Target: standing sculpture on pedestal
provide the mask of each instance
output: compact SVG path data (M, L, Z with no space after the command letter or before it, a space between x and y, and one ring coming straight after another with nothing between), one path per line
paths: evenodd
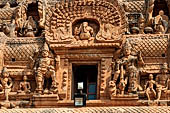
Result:
M147 81L147 82L144 89L145 89L146 97L147 95L148 100L150 100L150 94L151 92L155 95L153 96L156 97L156 92L154 88L154 85L156 85L156 83L153 79L153 75L151 73L149 76L149 81Z
M130 88L137 90L137 89L142 90L142 89L139 84L139 80L138 82L139 77L138 75L140 70L139 67L143 65L144 65L144 64L140 51L137 56L131 55L131 46L128 41L127 41L123 48L123 57L116 61L116 68L115 70L113 79L114 83L116 83L118 79L119 75L120 76L119 89L121 95L124 95L124 91L128 80L128 78L130 82L129 83L129 88L128 88L130 92L133 92ZM135 71L134 71L130 69L134 69L135 67Z
M168 69L167 63L164 63L161 70L161 74L159 74L156 76L157 88L156 87L157 93L157 100L160 100L162 92L165 93L167 92L169 79L167 75Z
M36 80L37 86L36 90L40 95L43 91L44 94L54 93L52 94L58 94L58 89L57 85L58 85L56 78L55 70L54 65L52 62L52 60L53 59L49 58L49 51L50 53L48 45L45 43L43 48L42 51L42 56L39 60L38 67L35 67L36 73ZM52 79L52 83L50 85L50 79Z
M9 101L9 93L11 90L11 88L13 84L12 80L9 76L9 72L8 74L7 69L8 68L4 67L2 73L2 75L0 87L3 92L4 92L6 100L5 98L6 103L7 102Z

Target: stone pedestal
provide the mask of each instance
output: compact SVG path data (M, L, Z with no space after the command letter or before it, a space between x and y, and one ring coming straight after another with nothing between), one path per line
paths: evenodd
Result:
M58 100L58 95L56 94L52 94L50 95L33 95L32 103L32 107L39 108L46 108L49 107L47 108L52 107L57 107L57 105L59 98Z
M129 105L134 106L132 105L137 105L137 101L139 100L138 95L134 94L130 95L117 95L111 98L112 99L110 100L115 102L115 105L125 105L123 106Z

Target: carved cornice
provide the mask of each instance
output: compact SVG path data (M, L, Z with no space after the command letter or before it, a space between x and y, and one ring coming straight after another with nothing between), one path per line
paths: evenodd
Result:
M101 48L105 47L103 48L111 47L116 48L120 48L121 44L120 46L120 43L95 43L97 44L93 43L95 44L76 44L78 45L74 44L50 44L50 46L52 49L61 48L63 49L66 48L64 49L69 48L67 49L72 48L90 48L88 47L92 48L90 47L95 48Z

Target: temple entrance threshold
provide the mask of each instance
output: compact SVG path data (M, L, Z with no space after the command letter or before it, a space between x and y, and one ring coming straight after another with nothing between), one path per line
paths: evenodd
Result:
M83 93L86 93L87 95L87 99L89 100L93 100L97 99L97 79L98 71L98 67L97 63L96 65L79 65L73 64L72 69L73 67L73 81L72 83L73 87L72 98L74 97L74 93L78 93L79 91L77 90L78 86L78 82L83 82Z

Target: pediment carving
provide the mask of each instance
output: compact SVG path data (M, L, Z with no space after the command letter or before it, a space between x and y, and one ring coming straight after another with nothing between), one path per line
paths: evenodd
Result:
M119 40L120 40L121 35L126 31L126 25L127 23L124 9L120 7L122 7L116 0L112 3L105 1L76 1L72 2L60 3L61 2L56 3L55 7L49 8L47 12L46 23L45 27L46 31L47 42L65 44L69 42L69 44L71 44L98 43L113 42Z

